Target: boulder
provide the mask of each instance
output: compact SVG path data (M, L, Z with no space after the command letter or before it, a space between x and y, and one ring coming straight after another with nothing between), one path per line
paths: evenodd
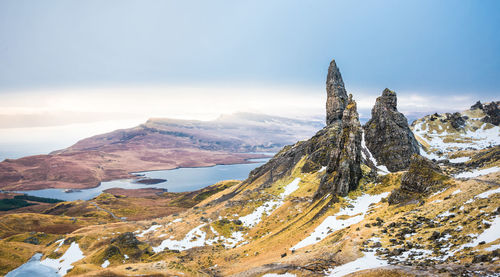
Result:
M389 204L397 204L406 203L417 200L433 191L437 190L443 186L443 182L449 178L443 174L439 166L430 160L417 154L414 154L411 159L410 165L408 171L403 174L400 187L392 192L388 200Z

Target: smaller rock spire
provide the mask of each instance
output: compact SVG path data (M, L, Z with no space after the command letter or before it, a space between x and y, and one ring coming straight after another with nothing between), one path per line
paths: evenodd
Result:
M407 169L410 163L410 159L413 154L419 154L419 145L408 125L406 117L397 110L397 97L395 92L386 88L383 92L381 96L377 98L371 113L372 117L364 127L366 146L376 159L378 163L384 165L392 172Z
M361 164L361 150L362 130L358 115L356 102L352 98L350 94L343 113L342 120L339 124L338 135L336 142L330 154L326 171L327 173L322 179L319 187L315 194L316 199L328 193L332 193L337 195L346 196L348 192L357 188L362 175L360 164Z

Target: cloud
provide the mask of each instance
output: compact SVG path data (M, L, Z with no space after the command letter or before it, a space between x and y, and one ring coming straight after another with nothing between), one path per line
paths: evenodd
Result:
M324 117L326 94L324 88L318 87L255 86L233 85L213 85L211 86L165 86L131 87L73 88L2 93L0 97L0 128L40 126L52 126L76 123L96 122L109 120L138 119L146 120L151 117L165 117L185 119L212 120L223 114L238 112L249 112L300 118ZM477 96L470 94L459 94L451 96L441 93L432 92L398 91L398 109L411 118L435 112L451 112L466 109L476 101ZM380 89L354 88L350 90L358 104L358 109L362 118L369 118L371 109L380 93Z

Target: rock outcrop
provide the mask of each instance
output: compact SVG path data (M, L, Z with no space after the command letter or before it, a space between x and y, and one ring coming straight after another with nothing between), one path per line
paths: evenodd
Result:
M483 106L481 102L479 101L478 101L473 105L472 105L470 109L473 110L481 109L482 111L483 107Z
M372 118L365 124L364 128L366 145L379 164L383 164L392 172L407 169L410 163L410 159L413 154L419 154L419 145L408 125L406 117L397 110L397 98L396 93L386 88L383 92L381 96L377 98L375 105L372 110Z
M500 110L498 107L500 103L500 101L493 101L491 102L483 105L483 110L486 114L486 115L482 120L483 122L490 123L496 126L499 126L500 122Z
M458 112L454 112L456 113L446 113L446 118L444 121L444 122L448 121L453 128L457 130L463 129L463 128L465 125L468 118L468 117L460 115L462 114Z
M356 102L352 99L352 95L349 95L348 103L343 113L341 126L339 135L334 148L330 153L328 165L326 170L327 174L323 176L319 187L316 193L316 197L322 196L329 192L339 195L345 196L350 191L356 189L362 176L361 167L361 151L362 129L360 124L356 106Z
M417 200L422 196L427 194L440 188L448 177L442 174L440 167L426 158L416 154L411 157L409 170L403 174L401 181L401 187L392 192L388 200L389 204L397 204L410 202L413 200Z
M326 106L327 110L327 125L309 140L299 142L292 146L286 146L267 163L251 172L248 179L241 184L240 188L233 191L234 195L244 188L245 184L251 183L260 178L264 186L269 185L287 174L305 157L302 172L309 172L317 171L322 167L327 167L325 175L315 195L316 199L328 193L345 196L350 191L357 187L362 174L360 166L361 162L361 149L362 131L358 116L356 104L351 95L347 97L340 72L333 59L330 65L326 83L328 97Z
M328 72L326 83L327 96L326 109L326 124L329 125L333 123L338 120L342 119L344 109L345 109L348 100L347 98L347 94L342 77L338 68L336 64L335 60L332 60L329 67Z

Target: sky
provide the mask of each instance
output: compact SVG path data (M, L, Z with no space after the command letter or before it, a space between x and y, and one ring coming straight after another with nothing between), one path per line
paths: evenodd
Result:
M464 110L478 100L484 101L499 100L500 91L500 1L490 0L477 1L457 0L301 1L288 0L252 1L85 0L0 0L0 129L48 127L109 121L120 122L113 127L125 127L132 122L141 122L150 117L168 117L209 120L223 113L246 111L296 117L324 117L325 81L329 63L334 57L342 73L347 90L355 96L362 117L368 118L376 97L387 87L397 92L399 109L410 117L435 112Z

